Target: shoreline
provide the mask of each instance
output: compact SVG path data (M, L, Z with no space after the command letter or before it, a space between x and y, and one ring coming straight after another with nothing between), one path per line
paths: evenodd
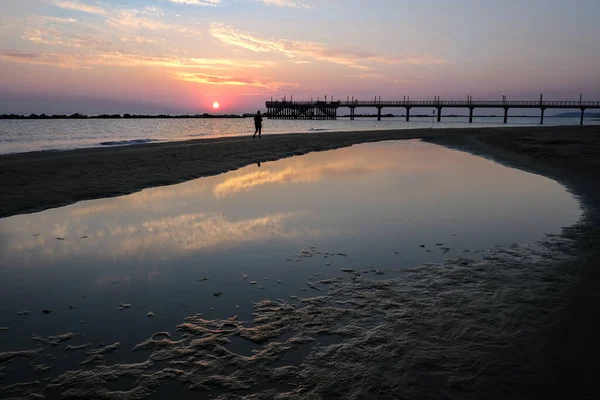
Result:
M476 136L505 133L526 134L559 133L563 131L576 132L597 132L600 126L553 126L544 127L461 128L388 130L337 132L320 132L264 135L263 139L254 139L250 136L236 136L141 144L113 147L98 147L81 149L19 153L0 155L0 190L3 200L0 204L0 218L26 213L37 212L86 200L124 195L152 187L175 184L240 168L253 163L270 161L315 151L324 151L349 146L355 144L386 140L427 139L456 136Z
M152 119L132 119L136 121L144 121L137 131L135 126L128 125L121 127L130 134L113 136L115 129L120 130L121 126L113 126L109 129L103 122L99 126L75 127L73 129L84 129L86 134L67 139L55 137L47 131L37 131L37 120L33 120L34 125L27 127L28 120L5 120L9 123L25 122L25 126L7 126L8 140L0 141L0 156L42 152L78 151L94 148L112 147L145 143L176 143L189 141L244 137L254 133L247 124L233 123L236 125L217 133L205 134L191 133L185 117L182 123L180 118L176 124L184 124L181 135L173 135L173 131L161 129L153 125ZM529 122L501 124L502 117L480 116L483 120L467 124L468 117L447 115L449 119L433 125L431 116L412 116L417 119L411 122L387 125L389 118L383 120L384 123L379 124L376 117L360 118L358 124L350 123L348 117L338 117L338 121L327 121L326 127L297 127L291 130L284 120L274 120L266 134L272 136L286 134L291 135L321 132L338 132L416 130L443 129L482 129L495 128L504 129L509 127L528 128L579 126L579 120L571 117L555 117L564 120L559 123L549 123L540 127L538 118L530 116L511 116L511 118L526 118ZM21 141L18 135L12 137L10 131L19 132L21 128L29 140ZM176 118L162 119L158 125L175 123ZM592 119L586 126L600 125ZM197 126L193 129L209 129L213 128ZM78 125L80 120L75 119L70 121ZM88 122L92 123L98 118L89 118ZM43 120L51 125L53 120ZM135 130L136 134L132 136L131 129ZM56 130L65 128L56 126ZM314 121L319 126L320 121ZM102 135L109 132L109 136Z
M562 127L528 127L385 131L271 135L260 140L247 137L204 139L183 142L139 145L114 149L91 149L39 154L29 153L0 157L0 190L3 200L0 210L20 210L10 215L27 212L23 207L45 209L53 206L50 201L72 203L80 196L108 197L101 192L107 188L115 188L115 195L117 190L133 192L145 187L177 182L220 173L257 162L263 162L314 151L322 151L355 144L385 140L418 139L488 158L507 166L546 176L559 182L578 198L583 208L583 218L573 226L564 228L561 236L574 242L574 249L564 249L572 256L566 264L558 261L551 266L577 278L565 290L564 301L556 311L556 319L551 328L543 327L527 340L534 346L517 349L529 357L526 362L540 367L534 375L522 377L524 386L515 384L513 391L523 390L521 397L530 398L543 393L568 393L569 397L586 398L598 392L600 385L596 377L600 369L596 361L600 353L600 320L600 271L596 268L600 262L600 187L597 183L600 175L600 126ZM11 203L11 199L26 199L31 196L29 204ZM144 173L150 174L150 180L144 178ZM505 355L493 354L500 359ZM91 186L95 191L85 190ZM18 176L24 170L26 175Z

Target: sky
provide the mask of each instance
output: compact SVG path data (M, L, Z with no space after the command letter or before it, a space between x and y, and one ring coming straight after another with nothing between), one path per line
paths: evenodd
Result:
M431 99L437 95L443 100L462 100L469 94L476 100L500 100L505 93L509 100L537 100L542 92L546 100L578 100L581 92L586 100L600 100L600 0L587 0L199 0L0 0L0 113L76 113L244 113L264 109L265 100L292 96L298 100L332 98L402 100L406 95L415 100Z

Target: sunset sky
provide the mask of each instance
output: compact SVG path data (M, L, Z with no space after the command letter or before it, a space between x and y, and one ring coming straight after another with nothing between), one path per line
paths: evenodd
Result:
M464 99L468 93L476 100L500 99L503 94L514 100L537 99L542 91L548 100L576 100L583 91L584 99L600 101L600 0L556 1L552 0L192 0L0 0L0 113L194 113L213 112L212 103L219 102L219 113L241 113L263 108L266 99L293 95L295 100L325 97L370 99L376 96L392 101L407 95L416 100L439 96L443 99Z

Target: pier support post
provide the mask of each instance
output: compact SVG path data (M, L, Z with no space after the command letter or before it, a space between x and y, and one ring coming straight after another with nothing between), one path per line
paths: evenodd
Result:
M438 107L437 110L437 122L441 122L441 112L442 108L440 107Z
M406 107L406 121L409 122L410 114L410 107Z
M543 125L544 117L545 107L542 107L541 110L541 117L540 124Z
M473 119L473 113L474 107L469 107L469 123L472 123Z
M508 117L508 113L509 107L504 107L504 118L503 123L505 123L506 125Z
M350 107L350 120L354 120L355 118L355 107Z
M581 110L580 125L583 125L584 115L585 108L582 107Z
M378 111L378 121L381 121L381 115L382 107L377 107Z

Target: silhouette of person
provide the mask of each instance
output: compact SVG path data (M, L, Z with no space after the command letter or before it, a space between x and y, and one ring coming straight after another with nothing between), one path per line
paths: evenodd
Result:
M255 132L253 136L254 139L256 135L258 132L258 137L261 138L262 122L263 119L262 118L260 111L257 111L257 114L254 116Z

